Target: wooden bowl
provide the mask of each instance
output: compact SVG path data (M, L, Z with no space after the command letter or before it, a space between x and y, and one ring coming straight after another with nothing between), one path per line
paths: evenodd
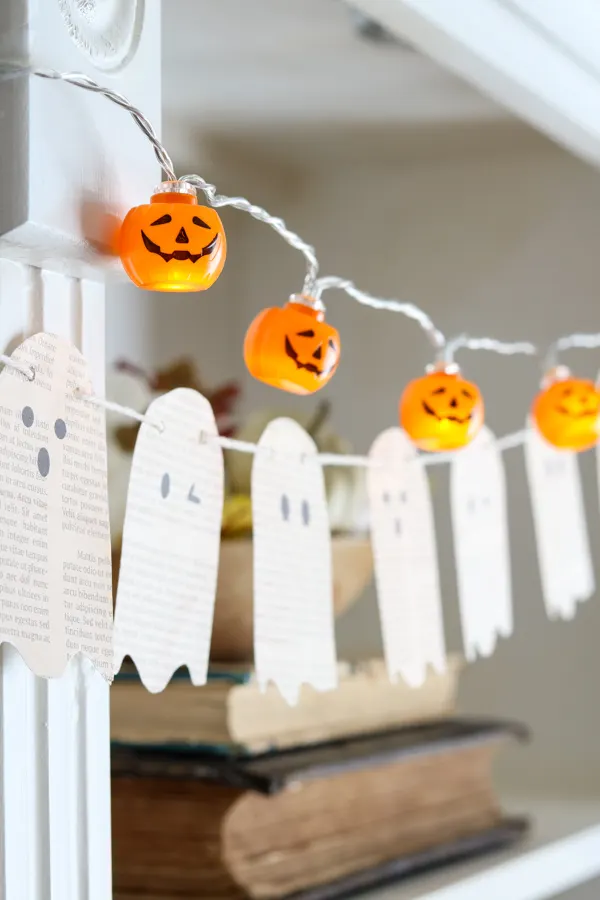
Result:
M253 547L251 538L222 541L211 651L211 660L221 662L250 662L253 658ZM332 537L333 587L334 611L336 618L351 607L355 603L371 580L373 568L373 561L370 541L362 537L348 536Z

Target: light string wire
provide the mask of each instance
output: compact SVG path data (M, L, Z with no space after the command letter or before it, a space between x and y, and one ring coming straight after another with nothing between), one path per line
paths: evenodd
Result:
M446 342L445 336L435 325L429 316L415 304L394 299L387 299L379 298L359 289L351 280L335 276L323 276L316 280L313 295L317 301L321 300L322 295L325 290L337 289L343 291L359 303L374 309L392 311L403 315L416 321L425 333L436 354L436 360L443 359Z
M32 74L50 80L58 80L104 96L130 113L134 121L146 136L152 145L158 162L170 181L177 181L172 160L166 149L159 139L152 125L140 110L121 94L101 85L83 73L71 72L62 73L52 69L27 67L22 71L26 74Z
M558 339L549 346L545 356L543 366L544 372L548 372L557 366L559 353L569 349L596 349L600 348L600 333L576 333L564 336Z
M537 355L539 349L532 343L527 341L505 342L487 337L480 337L476 338L463 334L451 339L446 343L444 350L444 362L453 364L455 353L460 349L467 349L475 351L486 351L508 356L520 354L531 355Z
M318 277L319 265L314 247L306 242L297 234L289 229L283 219L272 215L262 207L252 203L243 197L231 197L222 194L218 194L216 186L207 182L200 175L183 175L179 180L190 184L195 188L203 192L211 205L216 208L229 206L245 212L255 219L268 225L293 248L299 251L304 255L307 269L302 292L310 297L314 297L314 286Z

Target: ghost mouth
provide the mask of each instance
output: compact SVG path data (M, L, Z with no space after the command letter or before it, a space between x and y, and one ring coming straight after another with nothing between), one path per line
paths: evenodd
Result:
M470 413L466 416L462 418L458 416L450 415L439 416L423 399L422 405L425 412L439 421L450 421L459 424L465 424L472 420L472 413Z
M591 417L597 418L600 415L598 410L585 411L585 410L578 413L572 412L560 405L555 407L555 410L563 415L573 419L579 419Z
M325 369L320 369L318 366L311 362L305 363L299 360L298 355L287 336L285 338L285 352L295 363L298 369L304 369L318 376L327 376L335 367L335 363L331 366Z
M177 250L171 253L166 253L161 250L160 246L152 241L142 230L141 233L142 239L147 250L151 253L158 254L166 263L173 259L180 261L188 260L195 263L204 256L208 256L213 252L217 245L220 234L216 234L214 238L196 254L192 253L188 250Z

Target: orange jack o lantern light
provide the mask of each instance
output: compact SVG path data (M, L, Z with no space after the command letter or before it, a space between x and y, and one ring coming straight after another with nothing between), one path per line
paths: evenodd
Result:
M247 332L244 345L244 357L249 372L257 379L275 387L291 393L304 395L314 393L328 383L337 369L340 356L340 339L336 329L324 321L324 311L311 298L294 295L285 306L265 309L252 322Z
M541 391L534 400L531 412L533 423L548 443L560 449L579 451L587 450L598 442L600 435L600 394L598 388L591 380L574 378L567 368L560 366L548 373L543 382Z
M122 224L119 239L119 253L125 270L133 282L141 288L168 292L205 290L215 283L221 272L226 258L226 239L221 220L215 209L198 205L195 188L184 182L164 182L156 189L149 203L130 210Z
M400 400L400 420L401 426L416 446L425 451L446 451L460 448L470 443L479 431L484 421L484 403L478 387L462 378L457 367L453 364L432 371L408 384Z

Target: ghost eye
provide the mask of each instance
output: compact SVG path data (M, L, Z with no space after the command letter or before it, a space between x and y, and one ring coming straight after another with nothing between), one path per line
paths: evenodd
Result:
M467 505L467 509L469 513L474 513L476 509L476 504L475 500L471 498L471 499L468 500Z
M286 494L282 494L280 503L281 509L281 514L284 521L288 521L290 514L290 504L288 496Z
M55 435L59 440L63 440L66 436L67 430L66 423L60 418L55 421L54 427Z
M406 491L401 491L399 495L399 499L402 504L406 503L407 501L407 495Z
M170 492L170 477L168 473L164 473L162 477L161 482L160 488L161 496L165 499L167 498Z
M38 470L41 476L45 478L48 474L50 469L50 459L48 451L46 448L41 448L38 453L37 462Z
M192 220L194 224L202 228L206 229L210 229L210 226L199 217L198 216L194 216Z
M310 329L297 333L297 336L305 337L310 338L314 338L315 334L314 330Z
M34 423L34 413L31 407L27 406L22 409L21 417L23 424L26 428L32 427Z
M383 498L382 496L383 501L385 504L389 504L391 499L390 493L387 491L383 493Z
M301 509L302 511L302 520L304 525L307 526L310 524L310 507L308 501L303 500Z
M442 394L446 392L446 388L445 387L441 387L431 391L432 395L438 395Z
M153 222L152 221L151 226L155 226L167 224L171 222L172 218L170 214L165 214Z

